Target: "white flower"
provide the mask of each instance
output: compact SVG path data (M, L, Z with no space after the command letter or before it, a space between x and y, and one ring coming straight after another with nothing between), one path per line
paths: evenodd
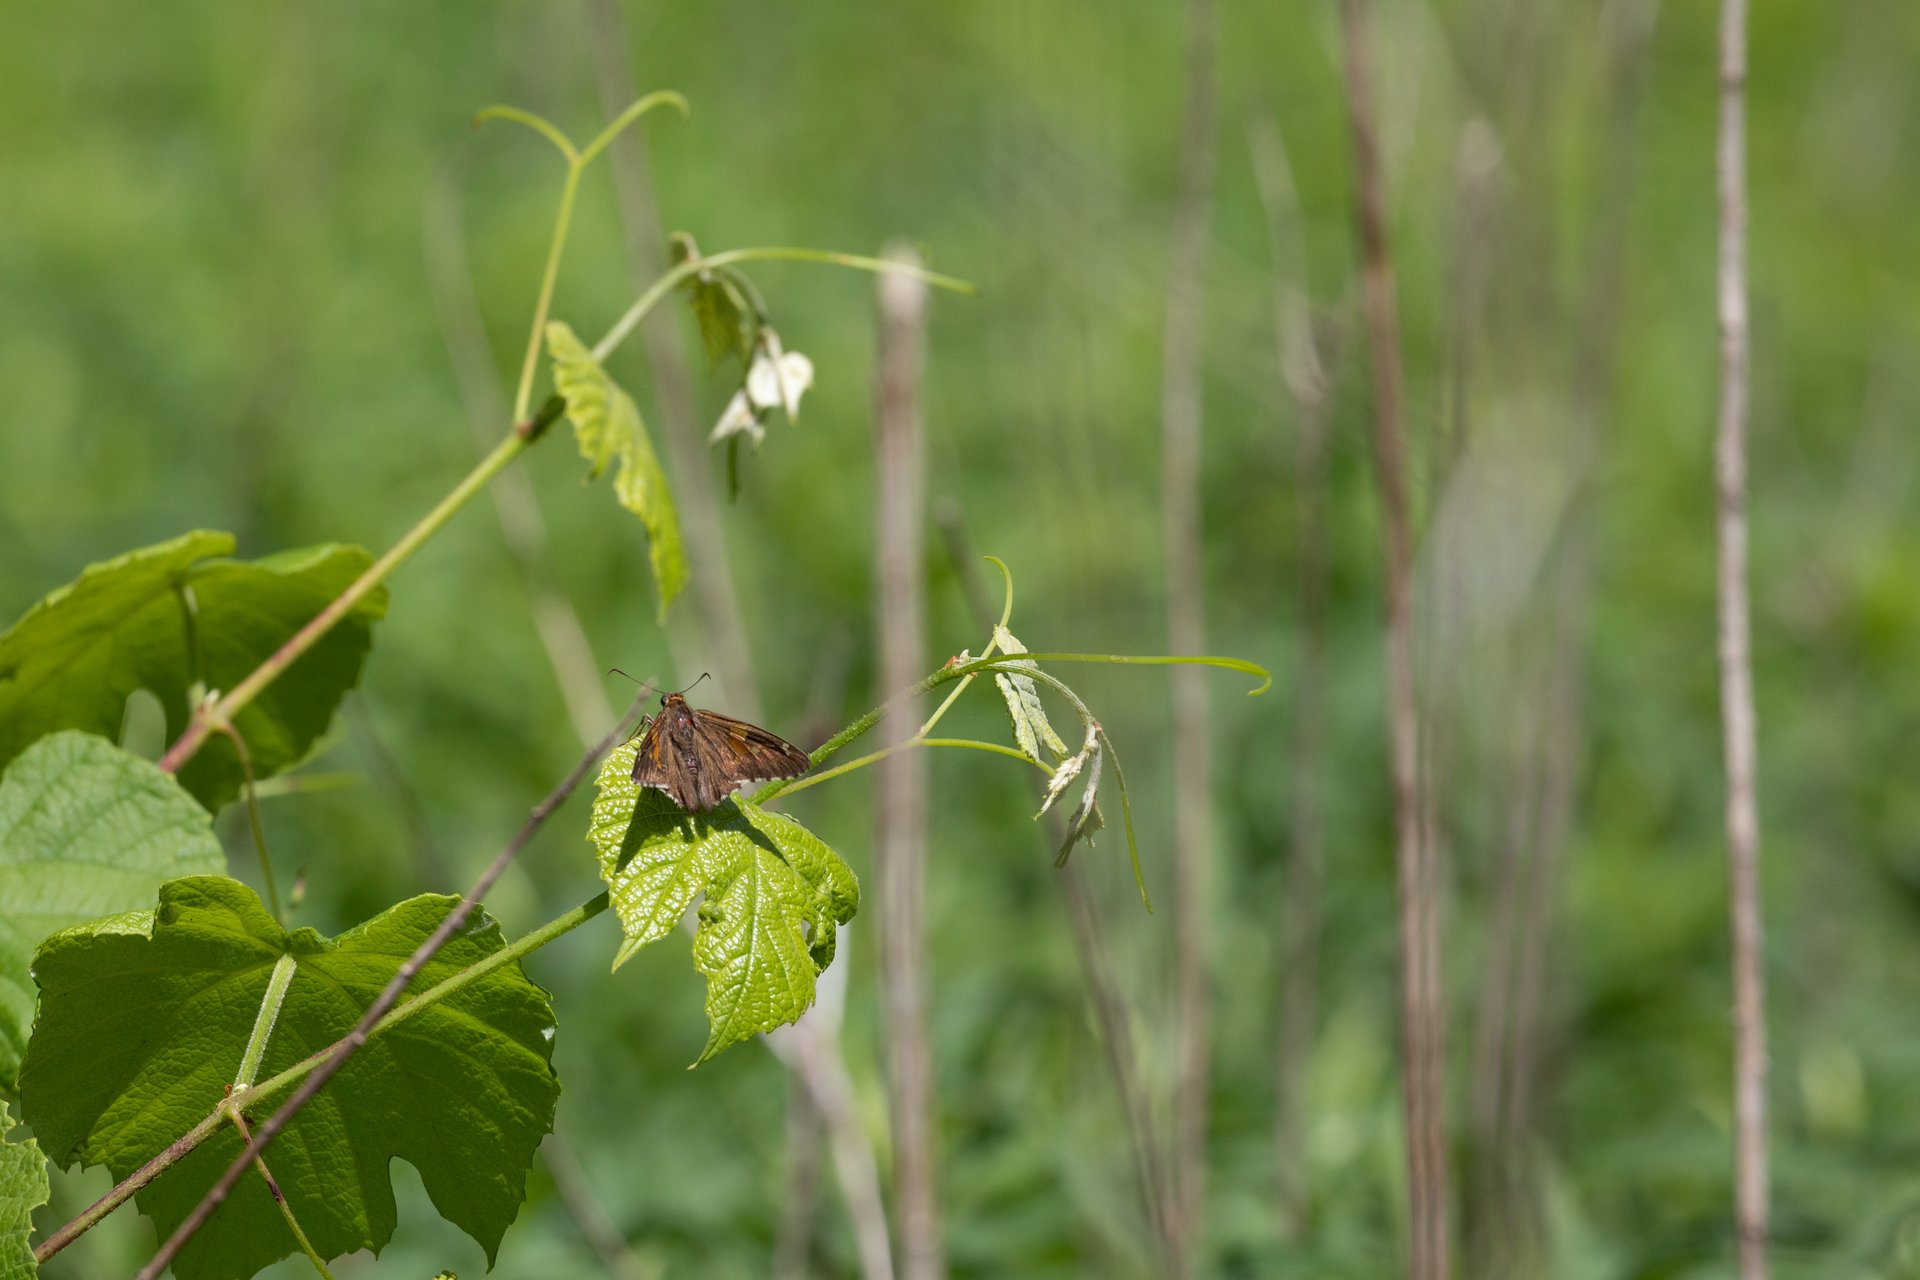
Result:
M732 397L709 436L710 443L716 443L735 435L747 435L756 449L764 437L764 424L749 402L744 388Z
M812 384L814 372L811 360L802 353L784 351L777 333L770 328L762 328L742 387L730 400L708 438L712 444L736 435L746 435L756 448L763 441L766 415L778 407L792 421L796 420L800 399Z
M762 330L761 339L746 378L745 389L754 407L760 411L782 408L790 420L796 420L801 395L812 385L814 372L811 360L802 353L783 351L778 334L770 328Z

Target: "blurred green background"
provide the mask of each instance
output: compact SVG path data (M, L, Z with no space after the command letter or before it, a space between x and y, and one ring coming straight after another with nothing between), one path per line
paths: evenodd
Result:
M1387 0L1379 9L1380 99L1408 353L1427 641L1444 760L1451 1122L1465 1259L1500 1213L1477 1185L1471 1120L1505 834L1543 751L1539 681L1572 546L1586 547L1576 771L1540 969L1541 1019L1521 1148L1547 1224L1532 1267L1555 1278L1731 1275L1730 1059L1718 720L1713 644L1714 6ZM197 527L233 529L243 556L329 539L385 548L476 456L427 262L463 252L500 386L511 386L561 177L553 153L531 133L468 119L488 102L513 102L589 137L603 119L587 4L71 4L12 8L0 43L0 617L9 620L90 562ZM1035 649L1162 652L1159 362L1184 73L1179 5L619 5L632 89L682 91L692 118L644 125L665 229L686 229L706 248L796 243L871 253L902 237L982 290L934 299L925 400L932 497L1013 567L1016 631ZM1403 1210L1376 506L1354 277L1344 109L1333 4L1224 5L1206 322L1203 460L1208 648L1269 665L1267 697L1213 676L1215 998L1204 1275L1358 1277L1397 1268ZM1920 1276L1920 8L1794 0L1756 6L1752 45L1754 614L1771 1014L1776 1272L1784 1277ZM927 884L946 1243L955 1275L1133 1275L1152 1271L1122 1125L1028 779L991 756L936 756ZM346 789L270 801L268 836L282 868L305 867L304 922L329 931L471 877L577 754L577 740L494 511L476 502L394 578L361 688L312 771L355 773ZM756 1045L697 1070L702 988L682 938L609 975L614 930L604 919L538 954L529 968L556 995L560 1121L594 1198L662 1276L764 1275L790 1183L786 1072ZM818 382L795 429L777 421L721 514L767 724L811 745L882 693L873 686L873 286L868 276L797 264L752 270L787 345L809 353ZM1326 844L1315 1023L1299 1135L1312 1211L1303 1223L1276 1212L1276 1035L1300 612L1296 449L1274 313L1276 280L1305 286L1330 340ZM550 581L580 614L597 664L684 683L703 668L697 648L676 667L655 621L639 526L555 435L524 461L552 539ZM1114 951L1155 1106L1165 1113L1173 1066L1172 912L1142 912L1112 831L1079 855ZM1128 765L1150 886L1170 904L1170 731L1165 673L1150 668L1067 673L1102 718ZM555 311L597 335L636 292L611 181L604 166L586 180ZM596 891L576 801L542 835L487 904L514 935ZM504 1277L602 1273L543 1166L501 1254ZM877 1142L884 1132L871 896L843 948L847 1057ZM381 1260L343 1261L339 1275L481 1274L478 1247L441 1221L400 1166L401 1230ZM872 888L869 775L794 798ZM983 638L954 566L929 530L929 666ZM1283 138L1299 190L1299 254L1275 250L1249 139ZM121 1274L151 1248L151 1230L124 1213L45 1274ZM818 1274L851 1274L846 1216L827 1177L816 1228ZM63 1222L107 1185L98 1171L58 1179L45 1224ZM960 706L954 728L998 736L1004 719L986 689ZM614 371L635 391L658 432L648 364L632 343ZM694 370L701 423L734 389ZM256 874L234 813L222 818L237 876ZM1579 485L1578 442L1590 431L1594 466Z

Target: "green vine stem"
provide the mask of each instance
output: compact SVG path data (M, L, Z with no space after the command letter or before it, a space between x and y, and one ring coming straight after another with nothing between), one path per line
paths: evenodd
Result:
M1016 749L999 744L970 739L932 738L919 733L905 741L818 773L811 772L788 785L782 794L790 794L850 772L906 750L924 747L947 747L985 751L1010 757L1047 772L1046 766Z
M1190 665L1209 666L1236 671L1258 677L1262 683L1247 692L1248 697L1260 696L1270 690L1272 679L1270 672L1257 664L1241 659L1219 656L1143 655L1054 652L1026 652L1011 656L1019 661L1162 666ZM982 659L966 669L1001 669L981 666L989 660ZM1013 674L1032 674L1014 668ZM1004 663L1006 658L997 658L990 661Z
M95 1226L123 1203L196 1148L216 1131L227 1118L224 1099L209 1115L134 1172L117 1184L92 1205L34 1248L35 1263L42 1265Z
M1003 610L998 623L979 657L983 660L993 656L1000 642L1000 633L1007 628L1011 618L1014 602L1014 590L1011 570L1000 557L990 555L983 557L998 568L1004 579ZM975 677L969 673L940 704L918 731L918 737L927 735L971 684Z
M215 728L231 723L234 717L336 625L483 488L487 483L535 441L560 417L565 404L555 395L533 416L520 422L457 486L350 585L237 685L210 706L201 706L185 730L158 763L163 772L176 773L198 751Z
M299 1224L290 1204L261 1156L256 1154L255 1164L301 1251L324 1280L333 1280L333 1276ZM252 1145L252 1136L244 1118L238 1110L233 1110L229 1116L245 1144Z
M252 839L260 865L269 908L276 919L283 925L287 922L287 913L283 906L278 892L276 879L267 848L263 822L258 801L258 787L244 738L230 722L220 722L215 728L231 741L242 768L245 796Z
M1262 682L1247 695L1256 697L1270 689L1272 676L1265 668L1245 660L1220 656L1128 655L1051 652L1029 652L1012 656L998 655L951 662L870 710L810 753L811 764L816 767L872 728L896 705L919 697L944 684L984 671L1032 676L1036 670L1021 664L1045 661L1137 665L1201 665L1233 670L1258 677ZM771 781L752 796L749 802L760 806L783 792L794 788L794 781Z
M514 402L513 416L517 421L526 414L538 365L544 331L571 222L579 181L585 169L623 130L655 107L669 105L677 108L683 118L690 113L684 96L666 89L645 96L630 105L583 149L576 149L568 137L544 118L515 107L493 106L480 111L473 120L476 126L493 119L509 120L535 130L555 145L567 163L567 172L534 311L530 335Z
M977 287L966 281L894 261L833 251L793 247L748 247L693 257L672 267L648 287L592 349L594 360L603 363L625 340L659 301L685 280L701 272L747 261L793 261L832 264L876 273L903 272L920 277L933 286L968 295L978 294Z
M284 953L275 963L237 1072L233 1087L234 1091L246 1091L254 1084L266 1049L297 966L293 956Z

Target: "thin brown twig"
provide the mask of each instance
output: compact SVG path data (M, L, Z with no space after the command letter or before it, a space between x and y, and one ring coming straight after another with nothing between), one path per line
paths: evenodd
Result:
M1408 488L1399 323L1371 79L1371 16L1367 0L1342 0L1342 28L1356 189L1355 209L1362 262L1362 297L1373 377L1374 456L1385 519L1386 602L1389 753L1395 823L1399 913L1402 1042L1409 1186L1410 1280L1444 1280L1449 1273L1447 1162L1444 1134L1444 1009L1440 984L1439 885L1423 836L1419 802L1421 736L1412 612L1412 528Z
M430 936L406 959L350 1032L306 1078L292 1096L268 1118L218 1180L140 1272L136 1280L157 1280L183 1247L227 1197L248 1166L365 1043L374 1025L395 1005L417 974L463 925L479 901L517 855L592 769L597 759L624 737L639 714L641 699L637 699L610 734L588 749L567 777L535 807L523 825Z
M1741 1280L1764 1280L1768 1270L1768 1184L1765 998L1762 913L1759 898L1759 824L1756 793L1757 735L1752 666L1746 502L1750 367L1747 261L1746 130L1747 0L1722 0L1719 69L1720 113L1716 163L1719 210L1718 316L1720 336L1720 396L1716 440L1718 559L1718 652L1726 787L1725 814L1728 845L1730 925L1734 996L1735 1207Z
M1169 646L1172 652L1204 651L1204 566L1200 474L1205 277L1216 153L1215 69L1218 35L1214 0L1188 0L1186 84L1163 340L1162 399L1162 508ZM1174 1119L1172 1216L1175 1276L1188 1274L1195 1265L1206 1209L1207 1113L1210 1090L1210 964L1212 867L1210 717L1205 675L1197 670L1180 670L1171 679L1174 786L1175 969L1177 1035Z
M499 443L462 480L349 585L216 702L196 708L184 731L157 763L162 772L176 773L195 755L219 724L230 721L369 597L396 570L531 444L542 438L563 413L564 401L555 394L530 416L516 423Z
M196 1148L216 1131L226 1119L226 1112L217 1106L212 1112L127 1177L123 1179L81 1213L35 1247L35 1263L43 1265L66 1248Z

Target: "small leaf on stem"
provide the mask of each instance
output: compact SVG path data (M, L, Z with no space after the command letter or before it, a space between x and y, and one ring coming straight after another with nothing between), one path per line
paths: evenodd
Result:
M687 581L688 570L676 511L664 471L654 451L634 400L612 379L568 326L556 320L547 327L548 347L554 363L554 383L565 403L581 454L590 464L589 478L596 477L617 460L615 495L623 506L641 519L648 533L651 568L659 603L660 620Z
M702 269L687 278L680 286L688 295L710 367L715 367L730 357L737 357L744 363L750 359L758 326L757 316L739 286L727 271ZM676 264L699 260L699 252L691 236L684 232L674 233L670 243L670 259Z
M1028 757L1044 765L1059 761L1069 755L1069 748L1051 725L1039 696L1035 682L1028 676L996 671L995 680L1006 702L1017 746ZM1009 655L1023 654L1029 651L1003 624L994 628L994 643L1001 651ZM1037 666L1032 661L1016 661L1016 665L1031 668ZM1040 753L1043 744L1051 754L1051 762Z
M1058 766L1049 782L1042 806L1036 818L1045 813L1076 777L1085 772L1086 783L1079 802L1068 820L1062 844L1057 854L1056 865L1063 864L1076 843L1085 839L1090 845L1092 834L1105 825L1096 803L1103 759L1103 747L1099 723L1089 723L1082 749Z

